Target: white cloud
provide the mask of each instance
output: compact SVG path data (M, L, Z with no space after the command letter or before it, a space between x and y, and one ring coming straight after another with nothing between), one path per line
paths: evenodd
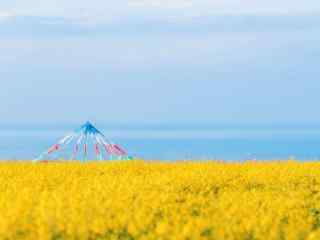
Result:
M173 14L175 13L180 16L196 16L219 15L241 14L256 15L300 15L320 13L320 2L315 0L308 0L304 1L298 0L280 0L282 1L274 0L265 1L249 0L133 0L128 4L135 9L163 13L167 12Z
M1 12L0 10L0 22L7 21L7 20L12 18L16 16L16 15L10 12Z
M8 9L18 15L46 16L47 17L53 16L57 17L81 19L84 23L97 22L102 22L104 23L118 21L132 17L139 17L143 19L153 18L167 20L173 19L178 20L195 17L213 15L226 15L230 14L241 15L245 14L250 15L295 15L316 14L320 14L320 2L317 0L308 0L304 1L298 0L271 0L267 1L249 0L116 0L118 1L94 0L90 1L84 0L71 0L67 1L63 0L48 1L30 0L27 1L23 0L2 0L1 7L4 9ZM12 15L6 12L1 14L0 9L0 20Z
M173 1L169 0L147 0L149 1L141 0L134 0L130 2L129 1L128 5L134 7L138 7L143 8L147 7L148 8L158 8L177 9L182 9L189 8L193 6L194 6L194 2L191 0L177 0Z

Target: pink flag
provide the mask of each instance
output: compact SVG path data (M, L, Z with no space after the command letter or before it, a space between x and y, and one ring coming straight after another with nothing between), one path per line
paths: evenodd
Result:
M76 145L74 149L73 156L76 156L79 150L79 145Z
M52 154L51 153L58 150L60 146L58 145L60 144L56 144L54 145L48 150L48 154Z
M114 154L113 149L111 144L106 144L104 145L107 153L111 155Z
M119 154L120 155L127 155L126 151L124 150L119 146L115 144L114 143L113 147Z
M96 155L98 155L99 157L100 153L100 152L98 144L95 144L95 147Z
M87 144L84 144L84 151L87 156Z

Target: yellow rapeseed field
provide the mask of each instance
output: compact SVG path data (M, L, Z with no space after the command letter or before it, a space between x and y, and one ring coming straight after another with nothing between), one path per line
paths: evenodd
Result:
M294 161L230 163L208 162L185 162L169 163L134 161L130 162L54 163L45 164L23 163L0 163L0 239L51 239L55 240L66 239L178 239L226 239L251 240L320 239L320 162L300 163Z

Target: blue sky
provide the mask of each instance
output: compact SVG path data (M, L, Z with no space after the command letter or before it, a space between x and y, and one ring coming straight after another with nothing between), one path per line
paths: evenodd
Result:
M32 124L79 123L88 119L100 123L142 124L147 123L185 123L276 124L289 123L295 124L316 123L320 121L318 106L320 99L320 60L320 3L316 1L261 1L219 0L123 1L82 1L2 0L0 4L0 67L1 80L0 97L0 124Z

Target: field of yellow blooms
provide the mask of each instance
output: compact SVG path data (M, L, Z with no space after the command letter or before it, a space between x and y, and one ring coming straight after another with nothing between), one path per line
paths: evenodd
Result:
M221 163L217 162L182 162L170 163L134 161L130 162L54 163L0 163L0 239L50 239L54 240L71 239L131 239L217 239L257 240L261 239L276 240L286 240L320 239L320 162L299 163L293 161L273 162Z

